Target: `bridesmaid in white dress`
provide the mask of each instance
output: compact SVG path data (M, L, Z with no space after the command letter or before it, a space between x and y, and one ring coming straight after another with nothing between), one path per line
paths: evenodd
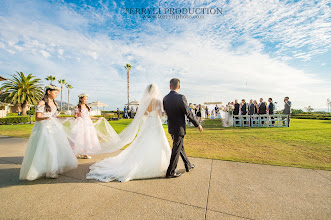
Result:
M134 119L119 135L120 140L114 143L111 143L109 147L110 149L123 147L128 144L131 144L117 156L108 158L94 164L90 167L90 171L87 175L87 179L96 179L105 182L116 180L123 182L135 179L141 179L159 177L164 177L169 164L171 152L169 144L164 131L160 117L163 115L161 99L158 98L158 89L156 85L152 84L147 87L147 88L136 115Z
M71 135L70 135L72 143L72 147L74 151L78 158L87 159L91 158L90 154L93 154L101 150L101 146L98 137L96 129L91 119L98 119L91 116L90 113L90 109L87 104L88 100L88 94L81 94L77 97L79 97L79 103L75 109L75 118L76 118L72 124L71 129Z
M33 127L22 164L19 178L22 180L34 180L42 177L53 178L57 178L59 174L77 167L78 162L72 150L61 122L57 119L58 107L54 100L58 95L60 88L50 85L46 87L46 92L43 99L38 104L36 107L36 122Z

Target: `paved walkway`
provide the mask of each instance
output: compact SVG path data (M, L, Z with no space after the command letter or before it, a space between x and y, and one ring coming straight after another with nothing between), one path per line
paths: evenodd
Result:
M85 179L88 168L93 162L100 160L110 155L101 155L95 156L90 160L80 160L78 168L62 175L57 179L41 179L31 182L18 180L20 166L27 144L27 139L0 136L0 219L141 219L283 219L331 219L331 172L325 171L251 164L196 158L190 158L196 167L193 171L175 179L168 179L162 178L146 180L139 180L122 183L117 182L105 183ZM180 163L180 171L184 172L183 165Z

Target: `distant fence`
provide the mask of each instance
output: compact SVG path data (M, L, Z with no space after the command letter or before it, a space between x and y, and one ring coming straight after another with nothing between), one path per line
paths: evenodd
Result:
M273 115L266 114L262 115L234 115L232 116L233 124L234 127L289 127L289 115L283 114L277 114Z

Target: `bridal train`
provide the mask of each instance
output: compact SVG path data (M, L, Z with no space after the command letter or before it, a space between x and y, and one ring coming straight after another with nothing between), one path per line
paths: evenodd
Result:
M159 177L164 177L168 168L171 152L169 144L164 131L160 117L163 113L162 102L158 97L159 93L157 86L152 84L147 87L142 101L135 117L131 124L124 129L119 135L119 139L109 144L109 152L116 148L120 148L129 144L129 146L118 155L114 157L107 158L90 166L90 170L86 177L88 179L96 179L103 182L107 182L117 180L121 182L126 182L135 179L143 179Z

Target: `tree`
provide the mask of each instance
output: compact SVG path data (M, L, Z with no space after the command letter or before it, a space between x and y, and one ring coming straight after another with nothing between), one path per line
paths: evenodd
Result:
M304 111L300 109L291 109L291 114L294 115L298 114L302 114Z
M22 114L26 116L27 106L29 103L35 105L42 98L43 94L43 89L40 83L41 79L37 78L31 74L25 76L23 72L17 72L17 74L11 75L13 78L6 81L2 86L0 90L4 90L5 96L5 100L13 104L19 104L22 110Z
M306 107L305 107L307 111L307 112L311 113L314 109L310 106Z
M127 93L128 105L128 107L130 102L129 101L129 79L130 71L132 67L131 64L127 63L124 67L127 71Z
M68 90L68 109L69 111L70 101L70 90L73 89L72 85L71 85L67 83L65 85Z
M331 102L330 98L328 98L326 103L328 107L328 112L330 112Z
M56 80L56 77L55 77L51 75L45 78L47 81L50 81L50 85L54 85L51 83Z
M62 108L63 94L63 85L66 84L65 79L61 79L59 80L58 81L58 82L61 86L61 100L60 107L62 113Z

